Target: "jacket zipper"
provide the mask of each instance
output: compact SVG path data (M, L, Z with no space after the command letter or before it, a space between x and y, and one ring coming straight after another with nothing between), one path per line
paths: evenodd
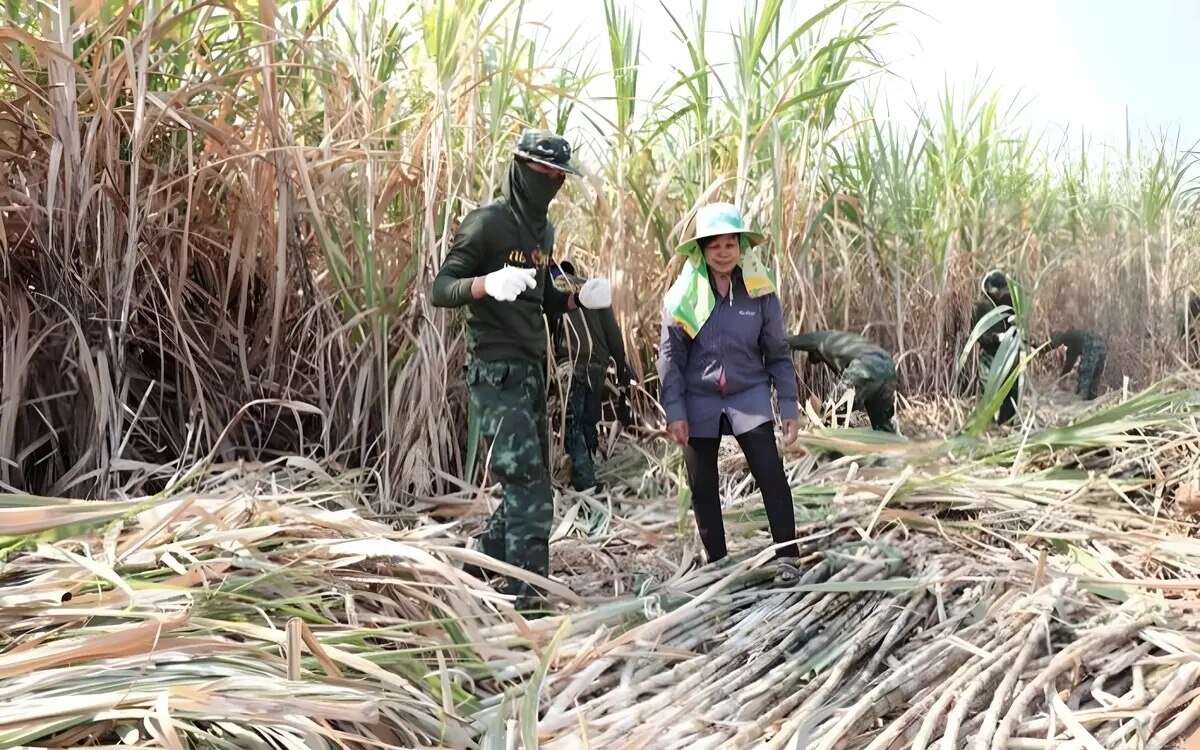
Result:
M723 344L724 328L720 320L720 316L718 313L718 349L721 365L718 382L718 391L723 398L727 393L727 373L724 361L724 348ZM732 309L732 281L729 291L729 305Z

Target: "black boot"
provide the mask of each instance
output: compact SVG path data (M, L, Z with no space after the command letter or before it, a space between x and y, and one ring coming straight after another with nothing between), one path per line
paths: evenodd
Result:
M463 572L482 581L488 582L497 576L497 574L472 563L464 563L463 568ZM467 543L466 548L473 551L480 552L490 557L503 561L503 553L499 557L488 550L482 536L476 536L469 539Z
M515 595L514 608L528 620L553 615L554 607L548 600L546 594L536 587L526 582L515 579L509 578L504 585L502 593L509 595Z
M596 494L601 494L607 490L607 485L603 482L595 481L590 484L576 483L572 483L572 489L578 492L586 492L590 490L594 490Z

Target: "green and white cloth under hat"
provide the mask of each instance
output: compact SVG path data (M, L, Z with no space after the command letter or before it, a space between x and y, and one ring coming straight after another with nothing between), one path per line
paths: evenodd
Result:
M665 296L665 306L674 319L693 339L717 305L715 295L709 280L707 266L699 241L704 238L726 234L739 234L742 254L739 261L744 283L751 298L757 298L775 292L775 276L763 259L764 235L748 228L741 214L734 205L727 203L713 203L701 207L697 210L695 235L677 247L675 252L686 257L682 271Z

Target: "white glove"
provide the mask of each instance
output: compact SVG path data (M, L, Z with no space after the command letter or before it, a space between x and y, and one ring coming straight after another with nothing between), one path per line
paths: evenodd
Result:
M601 309L611 307L611 287L609 282L602 278L594 278L587 281L577 294L577 300L580 305L588 309Z
M535 269L524 269L511 266L504 266L503 268L488 274L484 278L484 287L487 294L499 301L510 302L515 300L527 289L532 289L536 287Z

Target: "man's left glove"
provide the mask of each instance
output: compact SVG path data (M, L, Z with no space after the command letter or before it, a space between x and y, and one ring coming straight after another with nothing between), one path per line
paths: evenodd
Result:
M592 278L586 282L576 295L576 301L577 305L586 309L602 309L611 307L611 287L608 281L602 278Z

